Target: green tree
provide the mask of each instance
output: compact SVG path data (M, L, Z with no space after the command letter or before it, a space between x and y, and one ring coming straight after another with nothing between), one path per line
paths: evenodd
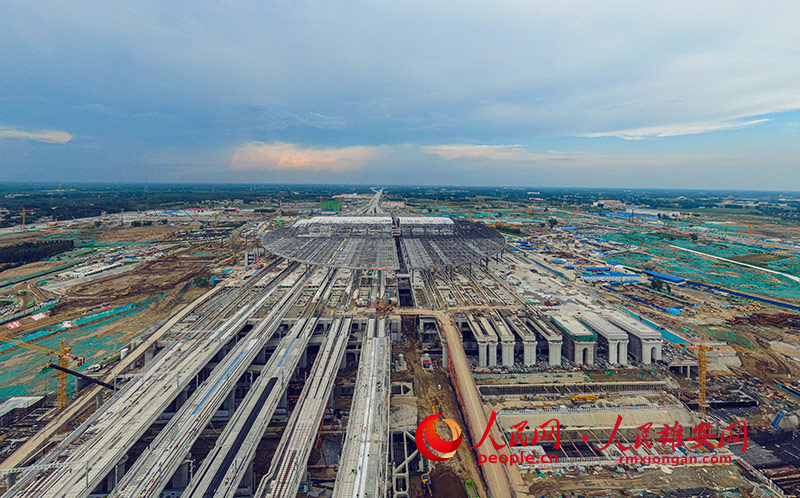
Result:
M197 287L201 287L202 288L210 286L210 282L209 278L205 277L196 277L193 281L193 285Z

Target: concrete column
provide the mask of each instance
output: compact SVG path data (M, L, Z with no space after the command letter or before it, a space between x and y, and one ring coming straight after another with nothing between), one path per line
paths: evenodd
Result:
M478 363L479 367L485 367L488 365L487 360L487 344L479 342L478 345L478 356L479 358Z
M249 489L253 491L255 490L254 482L253 465L252 459L246 470L241 482L241 485L245 486Z
M624 366L628 364L628 353L627 355L628 347L628 341L620 341L618 345L618 360L620 365Z
M583 365L583 348L577 343L573 343L572 350L573 348L573 356L572 361L578 365Z
M307 368L307 348L304 348L303 351L300 356L299 363L299 367L302 368Z
M651 348L649 344L645 343L642 346L642 363L646 365L652 364L651 363Z
M190 479L189 472L189 466L190 464L187 460L181 463L172 479L172 484L173 488L181 489L187 487Z
M228 415L231 416L235 408L235 389L232 389L224 401L222 407L224 410L228 410Z
M155 348L154 346L150 346L145 350L144 355L144 360L145 364L149 363L152 359L155 353Z
M493 367L497 366L497 342L490 342L488 345L488 366Z
M266 364L268 356L265 348L262 348L258 353L256 357L255 362L257 364Z
M536 353L537 341L523 341L523 358L525 366L535 365L536 361Z
M442 364L443 368L448 369L449 367L448 347L447 342L443 340L441 343L442 345Z
M662 358L662 343L660 342L655 346L654 351L653 359L656 360L661 360Z
M594 365L594 345L590 345L588 346L587 347L587 360L586 364L590 366Z
M112 470L107 477L106 482L106 486L109 491L114 489L119 481L125 474L125 464L128 459L127 454L123 459L114 466Z
M561 365L562 347L562 342L548 342L549 356L549 364L552 366L557 366Z
M514 364L514 350L515 342L504 342L502 345L502 365L505 367L512 367Z
M618 364L618 347L619 341L609 340L608 343L608 348L609 356L608 360L610 364L614 365Z

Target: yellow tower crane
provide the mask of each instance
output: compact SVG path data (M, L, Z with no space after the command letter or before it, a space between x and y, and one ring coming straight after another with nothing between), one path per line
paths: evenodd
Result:
M5 210L7 211L15 213L21 213L22 217L22 229L26 228L26 218L27 214L32 212L32 210L29 210L23 207L21 210L9 209Z
M699 388L698 405L700 415L702 420L705 420L708 405L707 402L707 393L706 378L708 362L707 355L708 347L705 342L706 335L704 331L701 334L698 352L698 384Z
M46 365L49 367L55 357L55 364L62 369L57 369L56 377L57 381L57 402L59 411L63 410L67 404L67 389L68 373L64 369L68 369L69 364L74 362L79 366L86 362L83 356L74 355L71 347L66 346L64 339L61 339L61 347L60 351L53 350L17 339L6 336L0 334L0 341L4 341L28 349L38 351L51 357L50 362Z
M700 342L698 346L685 346L686 348L697 349L698 367L698 386L699 390L698 397L698 406L701 419L705 419L707 410L709 406L707 402L707 381L708 359L708 352L714 349L706 344L706 334L704 330L700 336ZM758 354L772 354L774 351L736 347L728 344L728 348L737 353Z

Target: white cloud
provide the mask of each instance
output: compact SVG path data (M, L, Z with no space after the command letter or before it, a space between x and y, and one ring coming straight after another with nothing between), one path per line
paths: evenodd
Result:
M348 142L392 143L521 140L533 137L602 135L609 131L687 127L660 134L702 133L719 129L715 124L800 109L800 63L798 19L800 2L780 0L758 5L742 0L721 3L677 0L639 9L626 0L494 3L446 0L423 6L378 0L353 11L335 3L322 8L315 2L298 1L286 6L264 1L221 11L216 1L198 0L185 20L183 11L148 0L123 7L92 2L46 7L34 2L0 4L0 16L16 21L0 34L0 43L20 48L7 54L14 78L0 78L7 95L28 92L21 82L35 80L59 89L79 77L87 65L97 71L95 79L72 91L76 100L91 101L99 96L124 113L127 99L137 108L143 103L173 102L190 122L215 123L237 105L260 106L268 110L259 129L291 131L269 137L289 141L294 127L314 128L303 135L304 142L314 142L314 130L348 130ZM230 133L249 123L233 112L219 127ZM132 63L120 66L116 61L123 55ZM44 76L35 69L46 65L50 70ZM713 126L691 127L694 122ZM395 29L402 18L403 30Z
M73 136L69 133L64 131L51 130L33 131L24 131L9 127L0 127L0 139L8 139L27 140L47 143L60 144L64 144L72 140Z
M376 156L377 147L358 146L338 148L320 148L302 147L298 145L278 142L274 143L250 142L237 147L234 151L231 161L232 168L236 170L287 171L310 171L344 172L359 169Z
M688 135L693 135L710 132L736 129L768 122L770 119L763 118L754 120L693 124L688 124L668 126L658 126L607 132L591 133L584 136L589 137L617 137L628 140L640 140L648 138L659 138Z
M544 153L537 153L529 151L526 147L519 145L486 145L464 144L455 144L453 145L444 145L424 146L420 147L421 152L428 154L433 154L449 160L464 159L481 159L493 161L518 162L526 162L548 160L573 159L581 156L568 154L558 151L548 151Z

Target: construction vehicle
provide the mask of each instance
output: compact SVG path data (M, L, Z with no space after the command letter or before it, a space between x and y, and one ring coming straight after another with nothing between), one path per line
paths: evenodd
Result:
M576 403L592 403L596 402L599 398L599 396L595 394L576 394L571 397L571 400Z
M426 473L421 475L421 483L424 491L428 494L432 494L431 487L431 481L430 474Z
M559 301L551 301L550 299L546 299L544 302L544 305L547 306L557 306L561 304Z
M468 498L480 498L480 497L477 491L477 488L472 480L466 480L465 483L465 488L467 495Z
M67 347L63 338L61 340L61 348L59 352L17 339L0 335L0 340L25 348L41 352L51 357L46 367L53 367L57 369L56 380L57 378L57 404L59 411L63 410L67 404L67 388L68 374L73 372L68 367L72 362L81 367L85 362L85 357L73 354L71 347Z
M384 304L384 300L382 297L381 299L376 307L376 313L389 313L393 311L393 308L390 301L387 300L387 302L385 306Z

